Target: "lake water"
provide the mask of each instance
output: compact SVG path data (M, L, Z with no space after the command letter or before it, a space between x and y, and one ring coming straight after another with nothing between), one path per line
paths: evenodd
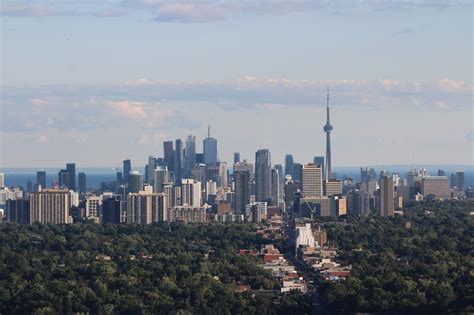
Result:
M59 168L1 168L0 173L5 173L5 186L21 186L26 188L28 180L36 185L36 171L46 171L47 181L47 186L51 187L53 179L57 181ZM76 175L80 172L86 173L86 182L88 188L99 188L101 182L108 182L116 180L116 171L113 167L105 168L76 168ZM463 165L434 165L425 167L431 175L436 175L439 168L444 170L449 177L452 172L459 169L464 169L465 173L465 186L474 186L474 167ZM339 179L345 176L351 177L358 181L360 180L360 167L335 167L334 170L337 174ZM410 170L411 166L398 165L383 167L390 172L398 172L401 177L406 177L406 173ZM378 166L374 166L377 174L379 173L382 167ZM143 174L143 168L136 169ZM422 166L415 166L418 171ZM76 178L76 185L79 183Z

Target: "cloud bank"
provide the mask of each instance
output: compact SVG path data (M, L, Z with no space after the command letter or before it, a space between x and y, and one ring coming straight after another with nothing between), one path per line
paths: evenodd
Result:
M1 15L9 17L36 17L75 16L113 17L137 14L142 14L157 22L207 22L227 20L247 16L278 15L296 12L304 12L322 10L329 10L337 14L343 11L348 11L358 7L376 11L383 10L393 10L408 9L416 7L442 9L459 6L467 7L473 4L468 0L421 0L387 1L374 0L357 4L353 1L343 0L260 0L248 1L244 0L226 1L209 0L195 1L155 0L136 0L106 1L102 2L96 1L67 2L56 0L45 0L32 2L24 0L7 0L2 3Z
M143 129L164 129L180 125L198 126L192 115L205 105L224 111L278 111L309 107L324 108L326 100L326 90L329 85L331 106L335 107L366 111L374 111L392 109L403 111L456 111L469 110L472 105L473 84L449 79L426 82L410 82L387 79L375 80L297 80L281 78L262 78L251 76L245 76L236 80L224 81L178 81L156 80L142 78L125 82L121 85L100 87L80 86L3 87L2 110L2 131L25 131L51 129L93 130L98 128L113 127L119 122L121 126Z
M334 136L334 152L372 152L367 156L361 156L359 161L338 153L338 160L347 163L380 163L388 158L393 162L422 161L466 161L472 140L472 84L448 78L424 82L387 79L375 80L297 80L285 78L256 77L250 75L227 81L172 81L141 78L113 86L62 86L2 87L2 100L0 110L0 136L3 140L2 144L3 165L32 165L31 155L14 156L9 152L22 152L20 148L11 149L28 143L27 152L36 152L35 159L58 165L73 158L83 165L103 165L129 157L141 161L149 154L160 154L163 140L183 138L188 134L195 134L203 138L207 124L211 123L217 132L221 157L226 161L236 149L251 158L255 149L269 147L278 159L288 152L298 152L305 155L300 159L309 160L316 154L321 154L324 147L322 129L326 99L326 89L329 84L335 129ZM304 142L292 141L296 135L308 145L300 146Z

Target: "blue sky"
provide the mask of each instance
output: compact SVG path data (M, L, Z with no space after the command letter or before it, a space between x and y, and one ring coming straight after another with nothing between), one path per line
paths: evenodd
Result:
M144 165L148 155L162 155L162 141L184 137L191 133L202 139L210 122L213 134L219 141L219 157L225 161L231 161L233 151L239 151L243 157L253 160L255 150L266 147L271 150L274 163L282 162L285 153L293 153L297 161L307 162L324 153L324 111L326 86L330 85L333 110L333 165L437 163L472 164L473 128L472 96L473 50L473 6L470 1L292 1L278 0L256 1L167 1L155 0L133 1L21 1L2 1L0 167L57 166L72 160L83 166L113 166L129 156L138 165Z

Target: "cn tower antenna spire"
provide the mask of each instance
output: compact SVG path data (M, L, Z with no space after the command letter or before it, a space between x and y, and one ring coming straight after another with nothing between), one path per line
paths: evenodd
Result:
M329 125L330 120L329 105L329 84L327 87L327 122Z
M326 151L325 172L325 177L326 183L329 179L330 175L332 171L331 158L331 150L330 133L332 132L333 128L331 124L330 123L330 118L329 97L329 85L327 88L327 121L323 129L326 134Z
M210 123L208 126L208 138L210 138Z

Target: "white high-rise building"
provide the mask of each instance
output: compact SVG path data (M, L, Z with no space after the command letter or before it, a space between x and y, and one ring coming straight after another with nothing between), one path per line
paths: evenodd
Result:
M225 162L219 162L219 177L218 186L221 187L226 187L228 186L227 167L227 163Z
M29 222L34 223L34 222L43 223L59 224L72 223L69 214L69 190L51 189L45 189L40 192L34 192L29 194L30 206L30 218Z
M86 206L86 212L85 214L87 219L91 220L95 220L97 223L100 222L100 209L102 204L103 198L102 196L92 195L91 196L87 196L85 200Z
M181 190L181 206L197 207L195 208L201 207L202 203L201 186L201 182L190 179L182 179Z
M11 189L6 187L2 188L0 188L0 205L2 205L6 204L6 200L11 200L22 199L23 197L23 192L20 188L16 187L12 187Z
M79 193L72 190L70 190L69 193L69 208L73 207L71 206L78 207L79 205Z
M144 185L143 190L143 192L150 194L152 194L154 192L153 187L154 186L148 185Z
M217 186L216 182L210 180L206 182L206 196L213 195L217 195Z
M296 237L297 235L296 242L296 248L297 250L299 246L303 246L314 247L315 245L315 239L311 228L311 224L307 223L303 226L296 226Z
M4 177L4 173L0 173L0 188L4 188L5 186Z
M151 193L144 191L137 193L131 193L128 195L127 206L127 224L149 224L157 222L164 222L169 220L169 212L167 208L168 203L166 194L162 193Z

